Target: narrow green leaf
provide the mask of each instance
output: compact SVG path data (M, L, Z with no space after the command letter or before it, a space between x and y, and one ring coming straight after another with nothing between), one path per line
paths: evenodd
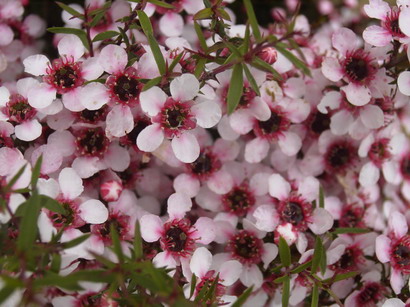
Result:
M358 234L371 232L371 230L370 229L362 228L337 228L331 233L338 235L336 234L340 234L353 233Z
M125 29L123 29L119 27L118 28L118 29L120 32L122 38L127 47L127 49L130 45L129 39L128 36L124 30Z
M141 259L143 256L143 251L142 240L140 230L140 226L138 220L137 220L135 225L134 238L133 246L134 250L134 255L136 259Z
M124 256L119 236L114 223L111 223L110 226L110 234L113 246L112 248L114 252L118 258L119 263L123 263L124 261Z
M226 10L222 8L218 8L217 11L218 15L222 17L224 20L231 21L230 15L225 11Z
M310 71L305 63L298 58L292 53L288 50L287 49L286 45L282 43L277 43L275 46L278 52L282 53L293 65L299 69L306 75L311 76Z
M150 21L149 18L144 11L138 11L137 14L138 14L138 18L140 22L142 28L145 35L152 34L153 34L153 29Z
M170 9L174 9L176 7L168 3L162 1L156 0L149 0L147 1L155 5L166 8Z
M22 217L19 229L19 235L17 239L17 247L20 251L25 252L31 252L32 250L31 248L37 236L38 231L37 222L38 217L40 212L41 206L38 195L33 195L26 203L25 213Z
M322 281L324 283L332 283L346 279L354 277L360 273L361 272L352 271L354 272L349 272L335 275L332 277Z
M232 307L239 307L243 305L245 305L244 304L251 294L253 290L253 286L250 287L244 291L232 305Z
M26 163L25 165L21 167L17 173L12 178L7 184L5 188L4 187L5 192L9 191L18 180L24 172L27 165Z
M312 273L316 273L319 267L320 262L322 257L323 251L323 246L321 238L318 235L316 238L314 250L314 254L313 254L311 270Z
M189 299L191 299L194 294L196 288L197 278L195 274L192 274L191 283L190 290L190 294Z
M239 48L239 49L242 55L245 55L248 51L250 44L250 33L249 24L246 25L244 40L243 39L243 43Z
M203 58L200 58L197 62L196 69L195 67L194 75L198 78L200 78L201 75L204 71L207 60Z
M53 212L54 212L62 214L66 214L66 211L62 205L56 200L45 195L39 195L38 198L41 205L43 207Z
M93 40L93 42L109 39L113 37L121 35L120 34L120 33L116 31L106 31L101 33L100 33L95 36Z
M61 8L66 11L73 16L81 19L84 20L84 15L74 9L75 8L70 7L70 6L58 1L56 1L56 4Z
M102 10L96 14L91 21L89 25L92 28L96 26L105 15L106 14L106 10Z
M84 35L85 37L86 33L83 30L74 28L58 27L51 27L47 29L47 30L52 33L72 34L79 36L80 35Z
M261 36L259 28L259 24L256 18L256 17L252 4L251 0L244 0L244 4L246 9L250 25L251 25L253 34L256 39L258 40L262 37Z
M31 187L33 191L33 193L36 193L37 189L37 183L40 175L41 169L42 159L42 155L40 155L35 164L35 165L32 170L31 183Z
M206 280L202 286L202 287L195 298L195 300L194 301L198 303L202 301L203 301L203 299L208 290L209 286L209 280Z
M168 68L168 72L172 72L176 65L179 63L185 52L182 52L180 53L175 57L171 63Z
M206 41L202 31L201 27L198 23L194 21L194 26L197 38L198 38L200 46L203 51L206 51L208 49Z
M54 253L52 256L52 260L50 266L50 271L55 273L59 273L61 265L61 255L57 253Z
M325 274L327 267L327 257L325 248L323 246L322 251L322 253L319 266L320 268L320 270L323 276Z
M8 299L11 294L16 290L15 287L10 286L6 285L0 290L0 304L1 304Z
M311 307L318 307L319 295L318 286L319 285L315 284L312 291L312 294Z
M261 95L259 89L258 85L257 85L256 81L253 76L246 64L243 65L243 66L245 73L247 79L253 90L259 96Z
M76 246L86 241L90 236L90 234L85 234L81 236L74 239L73 240L62 243L63 249L68 249Z
M292 275L293 274L296 274L301 272L305 270L309 267L311 266L312 262L312 260L310 260L296 267L295 269L291 270Z
M258 57L254 57L252 62L251 65L252 66L260 70L271 73L273 75L274 79L278 81L282 81L283 79L279 72L278 72L269 64L264 61Z
M196 13L193 17L194 20L209 19L213 14L213 12L211 8L204 8Z
M291 254L290 249L286 241L283 237L280 237L279 240L279 253L281 261L282 264L286 267L290 266L291 262Z
M143 86L142 91L145 91L149 89L154 86L158 85L162 79L162 76L161 76L151 79Z
M281 276L273 280L273 282L279 284L286 280L287 277L288 279L288 275L284 275L282 276Z
M324 208L325 204L324 197L324 191L322 186L320 186L319 189L319 206L320 208Z
M290 278L289 276L285 276L287 277L283 282L282 300L282 307L286 307L289 305L290 289Z
M228 114L231 114L236 108L242 96L243 90L243 70L242 65L243 64L239 63L234 65L231 78L227 96L227 108Z

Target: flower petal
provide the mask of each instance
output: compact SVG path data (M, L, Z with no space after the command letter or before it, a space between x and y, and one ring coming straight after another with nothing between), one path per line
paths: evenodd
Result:
M164 35L169 37L176 36L180 36L182 33L184 22L182 16L178 14L172 12L164 14L160 19L159 22L159 26L160 30Z
M142 110L150 116L154 116L158 114L161 110L161 109L168 97L159 87L155 86L141 93L139 97Z
M405 71L401 73L400 74L397 80L398 87L401 93L407 96L410 96L410 71Z
M15 134L18 139L28 142L36 139L41 135L42 131L42 126L36 119L32 119L34 120L24 122L20 125L16 125L15 128Z
M151 152L155 151L162 143L164 139L164 135L160 125L158 124L152 124L143 129L139 134L137 138L137 144L138 148L142 151Z
M380 175L379 169L370 161L363 165L363 166L360 171L359 178L359 183L364 187L368 187L373 185L376 184L379 179Z
M334 220L333 219L332 215L325 209L321 208L316 208L313 212L312 219L312 223L309 224L309 228L316 234L322 234L329 230L333 225Z
M210 101L205 101L192 106L191 110L194 115L195 115L197 122L197 124L201 127L206 128L210 128L216 125L220 120L222 116L222 112L221 109L217 103Z
M77 61L84 54L85 50L84 46L80 39L75 35L71 34L67 35L65 35L59 42L57 48L58 46L58 51L61 57L62 56L72 57L74 61Z
M143 216L140 221L141 237L147 242L154 242L158 240L161 236L162 231L163 223L159 216L150 214Z
M173 151L177 159L184 163L191 163L195 161L199 157L200 151L200 147L198 142L195 136L188 132L186 132L178 137L173 138L171 143Z
M128 58L126 51L122 47L112 44L110 44L102 49L98 59L98 63L102 66L105 71L112 74L119 73L123 71L127 64Z
M37 108L44 108L50 105L56 98L56 90L47 84L43 83L41 83L35 86L34 86L28 91L27 96L28 102L32 107Z
M64 168L60 173L58 179L63 196L71 200L76 198L77 197L82 193L84 189L82 180L77 173L73 168Z
M285 200L288 196L291 190L291 186L290 185L281 175L277 174L272 174L269 178L269 193L271 196L276 198L280 200Z
M80 101L83 106L88 110L98 110L104 105L108 103L110 99L107 92L107 88L102 84L98 82L94 82L84 86L81 90Z
M370 92L368 88L364 86L356 85L352 83L350 83L346 86L342 87L346 94L347 100L352 104L356 106L363 106L369 103L371 98Z
M387 29L385 29L379 26L374 25L366 28L363 33L363 37L364 39L367 43L377 47L381 47L386 46L389 44L393 37L392 36Z
M95 199L91 199L82 203L79 208L80 212L80 216L86 223L93 224L99 224L103 223L108 220L109 213L107 209L104 204L100 201Z
M108 114L106 118L106 134L109 136L120 137L124 136L133 130L134 126L134 122L133 115L130 108L125 105L116 105Z
M334 82L336 82L340 80L343 76L343 72L340 65L339 61L335 58L331 57L328 57L323 60L321 69L324 76L330 80Z
M45 75L48 65L50 65L50 61L49 60L46 56L38 54L39 55L34 55L30 56L25 59L24 58L23 64L26 72L35 76Z
M169 196L167 203L167 211L171 219L180 219L184 217L186 212L190 211L192 206L192 202L190 198L186 195L181 193L173 193L173 194Z
M369 128L370 129L376 129L381 128L384 124L384 114L380 107L373 105L366 105L360 112L360 117L365 127Z
M204 247L200 247L195 250L195 251L190 261L190 268L192 272L193 273L198 277L201 279L205 277L206 274L209 270L211 266L212 262L212 255L209 251L209 250Z
M409 37L410 37L410 7L403 7L400 12L399 19L399 26L402 33Z
M170 85L170 91L173 99L177 101L187 101L191 100L198 95L199 89L199 82L196 77L192 74L183 74L172 81Z
M385 235L381 235L376 238L375 245L375 249L376 255L380 262L385 263L390 261L391 240L386 236Z

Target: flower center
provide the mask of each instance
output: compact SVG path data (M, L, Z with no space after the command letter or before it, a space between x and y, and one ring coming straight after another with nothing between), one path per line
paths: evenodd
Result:
M284 210L282 212L282 217L285 221L294 225L298 225L304 218L303 211L301 207L298 203L294 202L288 202L285 206Z
M317 135L319 135L324 131L329 129L330 127L330 117L328 114L324 114L319 112L315 112L312 116L310 122L310 128L313 133Z
M65 213L63 214L50 211L49 210L48 215L53 224L55 228L59 229L63 227L64 226L71 226L73 223L77 214L77 206L73 203L66 201L60 201L61 204L65 211Z
M350 82L362 83L371 77L374 71L370 64L370 58L369 54L360 49L354 51L347 54L345 59L342 65L344 69L345 73L348 78Z
M9 102L7 103L6 108L3 112L9 117L9 121L18 124L22 123L22 122L30 120L36 115L37 111L28 104L27 99L22 96L18 94L13 94L10 98Z
M410 235L406 235L399 240L392 249L391 256L392 254L392 264L395 268L399 270L405 274L409 274L410 272Z
M258 121L255 130L255 134L259 137L263 137L272 140L276 139L285 131L290 127L290 120L286 117L284 112L279 107L275 107L277 108L271 109L271 116L268 120L264 121Z
M126 136L129 142L129 144L135 145L136 147L136 140L141 131L145 129L151 123L148 118L144 117L140 117L135 120L135 124L133 130L129 133Z
M240 99L238 106L238 108L248 108L251 102L256 96L256 94L253 90L249 85L245 85L243 91L243 93Z
M372 144L368 154L369 158L376 166L381 167L382 163L387 160L391 157L391 154L388 148L389 139L385 138L384 138L377 141Z
M197 285L195 289L196 290L196 294L197 296L206 284L208 291L216 280L215 272L216 271L212 270L206 273L206 274ZM225 294L226 291L226 287L220 283L219 282L219 277L218 279L215 291L215 297L218 302L220 302L221 297ZM209 306L211 303L210 299L206 302ZM203 302L202 299L201 302Z
M263 248L263 242L259 239L252 233L246 230L241 230L227 243L227 248L231 253L233 258L239 261L244 264L255 264L260 262Z
M359 226L363 223L362 220L364 213L364 209L360 207L356 206L348 205L343 209L340 220L339 221L339 226L342 227L354 228Z
M128 215L124 215L117 212L115 213L110 213L109 217L105 223L96 225L92 225L92 233L98 236L106 245L110 245L112 241L111 240L111 225L113 225L116 230L120 240L123 241L129 239L129 222L130 218Z
M325 155L326 163L330 171L335 171L337 172L342 171L348 167L354 162L355 156L355 151L352 145L346 141L342 141L333 144L329 147Z
M400 165L400 169L403 176L406 180L410 180L410 154L407 154L401 161Z
M108 147L109 141L106 137L104 131L100 128L86 129L80 131L76 140L76 144L78 153L83 156L103 156L106 151Z
M53 61L51 66L48 67L46 71L48 75L44 76L44 81L52 86L56 89L59 94L63 94L83 84L84 80L81 76L81 72L80 63L76 62L71 58L63 57L65 58L60 58Z
M353 271L357 269L359 263L363 262L362 256L363 252L355 246L351 246L346 248L344 253L337 262L332 265L331 266L332 270L339 272L346 272Z
M82 121L89 123L96 123L104 119L107 113L108 109L107 105L105 105L100 108L101 109L95 110L91 110L85 109L77 114Z
M110 90L110 94L111 100L117 103L123 103L127 104L132 103L137 103L139 98L141 84L137 76L137 70L132 67L127 68L123 74L119 75L113 75L108 78L106 84Z
M161 240L161 244L162 248L167 250L173 253L181 256L185 256L192 252L195 242L193 238L192 240L192 235L195 230L191 230L191 224L189 220L184 218L180 220L174 220L165 224L164 227L164 234Z
M235 187L227 194L223 195L222 200L225 210L234 214L238 216L244 216L248 211L255 203L255 198L249 190L249 186L245 183Z
M396 9L391 9L390 13L387 16L386 21L382 22L382 26L388 30L392 36L400 38L402 38L406 36L407 35L403 34L399 26L399 20L400 10Z
M385 290L379 283L373 282L371 282L366 284L364 288L359 294L356 299L357 303L357 306L368 306L369 303L374 303L378 303L383 296L383 294ZM371 304L371 307L375 305Z
M205 179L209 178L210 175L215 172L221 168L221 163L218 158L214 155L212 153L209 149L204 149L200 154L198 158L193 162L187 165L189 171L193 174L201 179Z

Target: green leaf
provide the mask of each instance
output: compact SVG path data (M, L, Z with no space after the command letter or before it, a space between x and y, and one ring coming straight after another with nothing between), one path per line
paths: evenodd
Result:
M208 290L209 286L209 280L205 280L204 285L203 283L202 287L196 297L194 301L198 303L202 301L203 301L204 297Z
M253 34L256 39L258 40L262 37L261 36L259 28L259 24L256 18L256 16L252 5L251 0L244 0L244 4L246 9L250 25L251 25Z
M53 212L54 212L62 214L66 214L66 211L62 205L56 200L45 195L39 195L38 198L41 205L43 207Z
M252 66L260 70L271 73L273 75L274 79L278 81L282 81L283 79L279 72L278 72L269 64L264 61L258 57L254 57L252 62L251 65Z
M222 17L224 20L231 21L230 15L225 11L226 10L222 8L218 8L217 11L218 15Z
M3 306L2 303L7 300L8 297L16 290L15 287L6 285L0 290L0 305Z
M121 37L126 45L127 49L128 47L129 49L130 45L129 39L126 33L123 28L118 27L119 32L120 30Z
M253 286L250 287L244 291L232 305L232 307L239 307L243 305L249 297L251 294L253 290Z
M71 7L70 6L58 1L56 1L56 4L61 8L66 11L73 16L81 19L84 20L84 15L77 11Z
M149 89L154 86L158 85L162 79L162 76L161 76L151 79L143 86L142 91L145 91Z
M291 254L290 249L286 241L283 237L280 237L279 240L279 253L281 261L282 264L286 267L290 266L291 262Z
M305 270L311 266L312 262L312 260L310 260L296 267L295 269L291 270L291 272L292 274L296 274L301 272Z
M287 277L288 279L288 275L284 275L282 276L281 276L273 280L273 282L279 284L286 280Z
M322 281L324 283L332 283L346 279L354 277L360 273L361 272L357 272L353 271L354 272L349 272L335 275L332 277Z
M194 20L209 19L213 14L213 12L211 8L204 8L196 13L193 17Z
M164 8L173 9L176 7L168 3L162 1L156 0L149 0L147 1L153 4Z
M107 31L100 33L95 36L93 40L93 42L104 40L111 38L115 36L119 36L120 34L119 32L115 31Z
M59 273L61 265L61 255L57 253L54 253L52 256L52 260L50 266L50 271L55 273Z
M171 63L168 68L168 72L172 72L175 67L179 62L183 56L185 52L182 52L180 53L175 57Z
M287 48L285 44L281 43L277 43L275 46L278 52L282 53L293 65L299 69L306 75L311 76L310 71L305 63L295 56L294 54L287 50Z
M194 294L196 288L197 278L195 274L192 274L191 283L190 290L190 294L189 299L191 299Z
M286 276L286 278L283 282L282 300L282 307L287 307L289 303L290 291L290 277L288 276Z
M259 97L261 95L259 89L258 85L257 85L256 81L253 76L246 64L243 65L243 66L247 80L248 80L251 87Z
M227 96L227 108L228 114L231 114L236 108L237 107L242 96L243 90L243 67L241 63L238 63L234 65L231 78Z
M124 256L121 245L120 239L114 223L111 223L110 226L110 234L112 241L113 247L112 247L114 252L118 258L119 263L123 263L124 261Z
M358 234L371 232L371 230L370 229L362 228L337 228L331 233L334 234L340 234L353 233Z
M318 235L316 238L313 256L312 261L311 273L316 273L319 267L320 262L322 257L324 248L322 242L321 238Z
M230 42L226 41L223 42L226 47L234 54L235 54L235 56L240 58L241 56L242 58L242 55L240 51L235 45Z
M320 208L324 208L325 204L324 197L324 191L322 186L320 186L319 189L319 206Z
M327 257L325 248L323 246L322 253L320 263L319 265L321 273L323 274L321 275L324 275L326 271L327 267Z
M88 43L86 34L83 30L74 28L56 27L52 27L47 29L49 32L53 33L72 34L73 34L79 37L83 44L86 48L87 50L91 50L90 49L89 43Z
M139 11L137 12L140 23L144 33L146 34L144 35L153 34L153 29L149 18L144 11Z
M318 307L319 295L318 286L319 285L315 284L312 291L312 294L311 307Z
M206 41L201 28L199 24L198 23L194 21L194 26L197 38L198 38L200 46L203 51L206 51L208 49Z
M194 73L195 76L199 79L201 75L204 71L207 60L203 58L200 58L197 63Z
M245 34L243 42L243 44L239 47L239 51L240 49L242 55L245 55L248 51L250 43L250 31L249 26L247 23L245 30Z
M68 249L76 246L86 241L90 236L90 234L85 234L81 236L69 241L62 243L63 249Z
M95 27L105 15L106 14L106 10L102 10L96 14L91 21L89 25L91 29L92 28Z
M37 236L38 231L37 222L41 207L40 201L38 195L33 195L26 203L25 213L22 217L19 229L19 235L17 239L17 248L22 252L30 253L32 250L32 246Z
M135 225L134 238L133 246L134 248L134 255L136 259L141 259L143 256L143 248L141 235L140 230L140 226L138 220L137 220Z

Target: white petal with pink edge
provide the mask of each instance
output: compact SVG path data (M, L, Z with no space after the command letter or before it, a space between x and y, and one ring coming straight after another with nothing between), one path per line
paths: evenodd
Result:
M309 115L311 110L311 107L309 103L302 99L290 99L286 104L285 108L287 115L288 118L294 123L301 123L306 120L306 119Z
M390 284L393 290L396 295L400 294L405 282L401 272L400 271L393 268L392 269L390 277Z
M186 195L191 198L196 196L198 194L200 187L200 181L192 176L189 175L184 173L180 173L177 177L176 176L173 182L173 187L176 192L185 194Z
M82 180L75 170L72 168L65 168L63 169L62 169L59 175L58 179L63 196L71 200L76 198L77 197L82 193L84 189Z
M26 72L35 76L45 75L46 74L46 70L50 64L49 60L46 56L38 54L39 55L34 55L30 56L25 59L24 58L23 64Z
M277 226L279 222L279 217L277 212L275 209L272 205L269 205L265 204L267 205L262 205L260 206L254 211L253 216L256 220L255 226L260 230L264 231L271 232L276 229Z
M399 25L401 32L407 36L410 36L410 7L404 7L403 9L402 7L399 17Z
M188 101L194 99L198 95L199 89L199 82L196 77L192 74L183 74L172 81L170 85L170 91L173 99L177 101Z
M104 85L98 82L94 82L86 85L81 89L80 101L83 106L88 110L97 110L101 108L101 107L109 102L110 98L108 94L107 89Z
M102 66L99 63L97 58L88 58L82 62L82 65L81 70L83 78L87 80L93 80L98 78L103 74L104 70Z
M88 178L92 176L102 169L101 166L101 162L100 162L98 157L78 157L73 161L72 165L73 169L77 172L81 179L82 178Z
M388 45L392 39L393 38L389 31L379 26L374 25L366 28L363 33L363 37L364 39L367 43L377 47L382 47Z
M131 158L129 153L127 149L121 146L117 143L111 143L111 144L108 149L108 150L104 156L103 162L104 162L106 166L117 172L121 172L126 170L129 167Z
M215 239L216 235L216 228L215 224L213 220L207 217L200 217L196 222L193 227L197 230L194 234L194 239L196 239L198 243L205 244L210 244Z
M382 307L405 307L406 304L401 300L398 298L389 298L391 299L387 299L383 304Z
M36 139L41 135L42 131L42 125L36 119L32 119L34 120L24 122L24 123L15 126L15 134L17 138L23 141L28 141L26 142L32 141Z
M222 112L221 109L217 103L210 101L205 101L192 106L191 109L192 113L195 115L196 119L198 125L204 128L210 128L216 125L220 120L222 116Z
M410 96L410 71L405 71L401 73L400 74L397 81L398 87L401 93L407 96Z
M408 228L406 217L398 211L395 211L390 215L389 220L389 224L393 231L396 238L400 238L407 234Z
M280 200L284 200L288 197L291 190L291 186L290 185L281 175L277 174L272 174L269 178L269 194L273 197L277 198Z
M159 87L155 86L141 93L139 99L140 99L140 103L142 110L150 116L154 116L158 114L166 101L168 97Z
M56 97L56 91L54 88L47 84L43 83L39 83L38 85L34 86L28 91L27 96L28 102L32 107L37 108L44 108L50 105Z
M328 57L323 60L321 69L324 76L330 80L334 82L336 82L340 80L343 76L343 72L339 62L336 58Z
M262 260L264 269L266 269L273 260L277 257L278 253L278 248L275 244L271 243L266 243L263 245L263 249Z
M163 223L159 216L150 214L141 217L140 222L141 235L143 239L147 242L154 242L158 240L161 236L163 229Z
M195 251L190 261L190 268L193 274L194 274L201 279L204 277L209 270L211 266L212 262L212 255L209 251L209 250L204 247L200 247L195 250Z
M81 95L81 87L78 87L62 95L62 102L67 109L73 112L78 112L84 110L85 108L81 103L80 99Z
M283 153L288 156L293 156L297 154L301 148L302 146L302 142L298 134L294 133L295 132L285 131L287 132L283 132L281 136L279 137L278 144Z
M112 74L121 73L125 68L127 64L128 58L126 51L122 47L112 44L107 46L102 49L98 59L98 62L103 69L107 72Z
M2 107L6 105L9 100L10 96L10 92L9 91L5 86L1 86L0 89L0 106Z
M388 237L384 235L381 235L376 238L375 245L375 251L376 255L380 262L385 263L386 263L390 261L391 241Z
M234 181L231 175L231 174L223 169L213 174L215 175L208 179L207 184L208 188L212 191L217 194L224 194L228 193L231 189L234 183Z
M200 147L196 137L192 134L188 132L184 132L178 137L174 137L171 142L172 149L177 159L184 163L191 163L195 161L199 157L200 151Z
M249 107L249 111L252 113L255 118L261 121L265 121L269 119L271 115L271 110L266 102L259 97L255 97Z
M375 105L366 105L360 112L360 117L365 127L366 127L370 129L376 129L381 128L384 124L384 113L381 109L381 108Z
M343 54L344 55L345 55L347 51L355 50L358 46L359 42L358 38L355 33L351 30L347 28L340 28L333 33L332 38L332 43L333 47Z
M254 289L259 289L261 286L263 282L263 277L262 273L258 267L254 264L251 264L253 265L243 267L242 273L240 276L240 281L247 287L254 286Z
M379 168L374 165L373 162L370 161L363 165L363 166L360 171L359 178L359 183L364 187L369 187L375 184L376 184L379 179L380 175L380 171Z
M0 24L0 45L3 46L9 45L13 40L14 36L13 30L7 25L7 24L4 23Z
M87 223L92 224L100 224L105 222L108 218L109 213L108 210L102 202L93 198L82 203L79 207L80 212L79 214L82 219Z
M306 200L310 202L318 198L319 194L319 190L320 184L318 180L314 177L310 176L303 178L299 184L298 191Z
M324 114L328 114L328 112L327 108L329 108L333 110L338 108L340 104L342 99L342 94L341 96L340 92L334 91L330 91L325 94L322 98L320 102L317 107L320 112Z
M106 134L110 136L119 137L124 136L133 130L134 126L134 122L133 115L130 108L125 105L116 105L108 114L106 118Z
M356 106L363 106L369 103L371 98L370 92L368 88L364 86L358 85L352 84L354 83L350 83L346 86L342 87L342 88L345 92L347 98L350 103Z
M204 8L205 8L204 4L202 1L192 0L186 0L182 2L182 6L185 10L187 13L192 15L196 13L200 10Z
M25 78L18 80L16 84L17 92L24 97L27 97L29 90L33 87L38 85L39 83L39 81L33 78L29 77L27 78Z
M137 145L140 150L148 152L152 152L154 151L160 146L164 139L164 134L159 124L152 124L143 129L140 133L137 138Z
M219 212L221 208L221 200L220 196L211 191L207 188L206 187L202 187L199 191L195 198L195 200L200 207L207 210L214 212Z
M75 61L77 61L84 53L85 49L83 44L79 38L75 35L71 34L69 35L65 35L59 42L57 47L59 52L60 56L66 56L67 58L71 58Z
M169 196L167 203L167 211L171 219L180 219L184 217L186 212L190 211L192 206L192 202L190 198L186 195L181 193L173 193L173 194Z
M245 109L239 109L229 116L229 121L232 128L235 132L242 135L246 134L252 130L254 123L254 119L250 111Z
M349 130L350 126L354 121L354 119L350 112L346 110L341 110L331 116L330 128L333 134L338 135L342 135L346 134Z
M326 209L320 208L316 208L313 212L312 217L312 221L308 226L312 231L314 233L319 235L324 233L328 231L333 225L334 220L332 216Z
M19 150L6 147L2 147L1 149L0 147L0 176L6 176L8 175L13 171L14 165L17 165L19 161L24 159L23 156Z
M250 189L254 192L255 195L259 196L266 195L269 191L268 179L271 174L269 173L256 173L256 174L252 176L249 182Z
M230 261L223 262L221 266L219 268L220 278L222 279L221 284L225 286L230 286L235 283L238 279L242 271L243 267L241 263L235 260L228 260Z
M388 3L382 0L369 0L369 4L364 5L363 10L364 8L365 13L371 18L379 19L380 20L384 20L387 16L387 15L390 11L390 7Z
M170 37L175 36L180 36L182 33L183 28L184 24L183 17L178 14L172 12L164 14L160 19L159 22L159 28L162 33L166 36Z
M256 138L248 142L245 147L245 151L244 155L245 159L248 163L258 163L262 161L267 155L269 151L270 147L269 141L266 140L262 138L256 137Z
M175 268L177 264L175 260L170 253L166 252L159 252L152 260L152 261L155 267L159 268L166 267L167 269L171 269ZM175 272L173 271L169 273L167 274L170 274L172 276Z

